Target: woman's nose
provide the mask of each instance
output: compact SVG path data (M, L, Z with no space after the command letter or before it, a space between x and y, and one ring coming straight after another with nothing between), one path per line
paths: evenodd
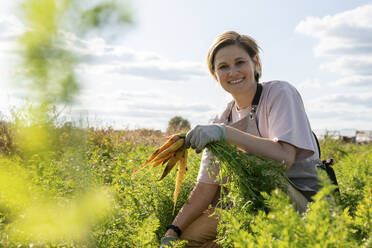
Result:
M228 75L231 76L235 75L238 71L236 67L230 67L229 72L228 70Z

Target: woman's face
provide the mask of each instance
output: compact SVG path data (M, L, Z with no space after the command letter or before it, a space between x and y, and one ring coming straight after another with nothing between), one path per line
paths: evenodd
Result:
M215 74L217 80L226 91L235 96L249 93L250 95L255 88L256 82L254 76L255 69L256 63L244 49L236 45L230 45L220 49L216 54L214 62Z

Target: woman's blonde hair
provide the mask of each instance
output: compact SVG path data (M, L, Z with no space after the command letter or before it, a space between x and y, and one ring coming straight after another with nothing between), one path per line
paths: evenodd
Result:
M215 56L218 51L222 48L231 45L236 45L244 49L249 55L253 59L257 54L257 64L255 70L255 74L254 76L257 83L262 74L262 70L261 61L259 55L259 47L256 42L253 38L247 35L241 35L234 31L228 31L218 36L216 40L211 47L208 52L207 58L207 62L209 70L213 77L216 79L215 73L214 62Z

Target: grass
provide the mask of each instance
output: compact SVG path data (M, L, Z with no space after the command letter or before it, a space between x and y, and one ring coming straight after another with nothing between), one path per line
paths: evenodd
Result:
M165 232L165 228L173 219L173 195L176 173L175 169L161 181L157 180L164 168L145 169L133 176L133 169L139 167L154 150L165 141L166 134L159 131L143 129L138 130L82 129L69 125L49 126L47 144L36 149L24 144L24 138L20 139L19 132L26 135L37 129L17 130L12 123L2 122L0 128L0 175L2 182L0 189L0 247L158 247L160 239ZM324 187L304 215L299 215L293 208L285 194L274 185L269 180L277 170L271 171L273 163L255 158L244 158L247 164L253 165L249 171L269 183L252 193L260 200L255 203L250 194L257 182L244 180L247 176L241 177L238 164L234 162L235 169L230 171L227 163L224 169L232 179L226 186L231 190L225 199L233 203L231 208L218 210L220 221L218 237L222 247L371 247L372 219L371 200L372 192L371 182L372 146L351 144L330 140L322 140L321 146L324 157L333 157L336 162L334 166L340 186L341 196L338 198L332 194L333 189L327 179L323 179ZM196 181L201 155L190 150L186 175L182 185L176 208L176 213L185 202ZM260 165L269 169L259 170ZM268 193L260 194L261 190ZM216 150L223 148L216 146Z

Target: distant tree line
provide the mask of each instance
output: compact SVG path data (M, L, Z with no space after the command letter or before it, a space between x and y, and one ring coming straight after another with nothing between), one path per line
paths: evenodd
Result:
M180 116L176 116L172 118L171 118L168 123L167 133L185 132L186 132L191 129L190 122L187 120Z

